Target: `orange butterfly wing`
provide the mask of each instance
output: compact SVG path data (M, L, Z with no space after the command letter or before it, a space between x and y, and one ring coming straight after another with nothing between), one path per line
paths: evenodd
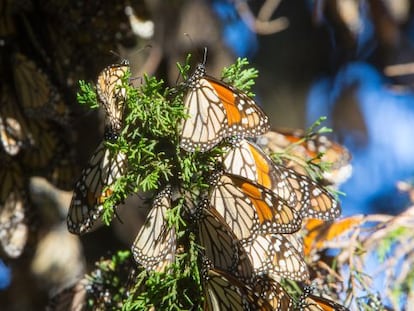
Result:
M208 151L227 137L237 136L238 137L254 137L265 133L269 128L269 123L268 118L254 100L244 93L229 85L212 77L206 75L204 64L199 64L196 69L195 73L190 77L186 83L188 90L184 100L184 105L189 116L181 122L180 146L188 152L192 152L198 149L202 152Z
M213 174L213 186L210 195L210 203L221 215L232 229L239 240L247 239L255 234L280 233L290 233L298 231L302 221L300 215L294 210L287 205L285 201L276 196L272 191L241 177L235 175L219 173Z

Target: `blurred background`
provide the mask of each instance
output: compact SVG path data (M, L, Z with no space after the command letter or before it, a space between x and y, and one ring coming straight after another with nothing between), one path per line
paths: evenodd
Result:
M359 213L383 213L396 214L408 206L408 196L396 187L398 181L410 182L414 172L414 107L413 79L414 75L414 2L407 0L275 0L260 1L226 0L204 1L68 1L0 0L0 240L2 247L0 266L0 305L3 310L38 310L44 307L49 296L92 268L94 261L116 250L129 248L146 214L145 201L138 194L119 209L121 223L116 219L110 228L103 228L79 238L66 232L66 217L74 183L103 136L103 116L101 111L91 111L75 102L80 79L94 83L100 71L106 66L128 58L132 68L132 77L139 79L144 74L157 76L173 87L179 80L176 62L184 62L187 53L192 53L194 62L203 61L202 48L208 47L207 73L218 78L223 67L232 64L237 57L247 57L260 74L254 89L257 101L269 115L273 128L305 128L322 116L328 116L324 125L333 128L332 138L347 147L352 155L353 176L339 188L347 195L341 197L344 216Z

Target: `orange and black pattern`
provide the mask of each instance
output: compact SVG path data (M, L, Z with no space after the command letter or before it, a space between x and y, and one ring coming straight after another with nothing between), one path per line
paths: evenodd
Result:
M304 256L303 242L297 232L301 230L305 219L317 219L323 221L332 221L339 216L341 211L338 201L322 184L286 163L275 162L259 145L249 140L265 134L269 127L268 118L254 100L231 85L206 75L204 64L200 64L187 82L177 88L183 97L183 107L186 115L177 127L178 155L211 158L212 163L205 174L191 177L200 179L206 184L199 190L189 186L179 174L173 183L160 184L152 202L152 207L143 226L138 232L131 248L134 260L144 271L165 274L172 273L187 250L189 237L194 237L197 244L198 264L202 267L200 275L205 298L199 302L206 310L293 310L299 305L302 310L334 310L323 306L341 306L309 294L297 301L286 292L281 283L282 278L305 283L310 279L310 272ZM129 174L128 155L111 147L123 135L126 103L129 65L124 62L106 67L98 76L96 89L98 100L105 110L105 136L76 183L67 219L68 231L77 234L83 234L95 229L101 222L106 200L113 195L116 183Z
M181 130L180 135L180 144L183 149L189 152L197 150L204 152L209 150L220 142L225 138L235 136L240 138L247 137L255 137L265 133L269 128L268 118L254 100L242 92L227 84L212 77L206 75L204 64L199 64L194 73L186 83L188 90L184 100L184 105L189 117L183 120L180 126Z
M125 154L120 152L116 152L107 147L106 141L112 142L118 138L122 128L124 108L126 99L126 90L122 86L123 81L129 71L129 66L127 62L119 65L112 65L104 69L98 77L97 86L97 92L100 102L106 111L104 140L99 144L92 156L87 167L82 170L81 175L74 187L74 192L67 218L67 224L70 232L78 234L82 234L87 232L94 228L94 224L100 223L100 218L103 213L103 204L108 197L112 194L111 186L126 173L127 161Z

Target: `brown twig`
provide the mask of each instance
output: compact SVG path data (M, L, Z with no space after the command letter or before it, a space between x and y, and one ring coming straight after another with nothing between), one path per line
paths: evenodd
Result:
M267 0L263 5L259 11L258 17L255 17L251 10L246 1L240 0L235 0L235 7L240 17L251 30L258 34L265 35L273 34L281 31L287 28L289 24L289 20L285 17L281 17L271 20L271 17L279 5L281 1L279 0Z

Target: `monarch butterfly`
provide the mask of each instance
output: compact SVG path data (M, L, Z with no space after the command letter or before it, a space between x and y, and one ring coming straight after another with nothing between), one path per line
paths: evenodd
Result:
M276 193L292 207L297 203L297 195L289 181L289 179L285 177L284 171L280 167L275 165L273 161L255 144L244 139L240 140L231 139L231 147L224 156L222 161L225 171L233 174L241 176L272 190Z
M213 268L209 268L204 274L203 279L203 283L205 295L205 305L203 309L208 311L255 310L267 311L268 310L273 310L271 305L249 286L243 283L228 273L219 269Z
M43 120L43 121L26 118L17 104L17 102L7 85L3 85L1 89L0 124L0 136L4 151L13 156L18 155L25 170L33 174L39 174L46 177L59 188L70 189L73 187L73 183L76 172L76 168L75 161L68 142L61 133L63 129L54 122L50 120Z
M198 64L194 73L188 80L186 84L188 91L184 100L184 106L189 116L181 122L180 145L183 149L189 152L193 152L198 148L202 153L212 148L225 138L233 136L242 137L254 137L265 133L269 128L269 123L268 118L255 101L244 93L225 83L207 75L204 64Z
M337 185L342 183L350 177L353 168L350 164L351 156L348 150L344 147L328 138L327 136L316 134L309 136L305 136L303 130L295 129L279 129L270 131L261 136L257 139L257 143L261 146L266 148L275 153L286 153L295 157L283 158L285 165L303 174L308 174L304 167L308 166L305 162L310 161L317 164L321 161L329 164L329 168L323 172L324 183Z
M302 230L292 234L286 234L285 233L284 238L286 238L298 252L300 254L303 256L304 252L303 242L302 235L303 235Z
M32 119L27 122L28 130L28 135L30 139L30 143L27 147L23 149L19 156L25 169L34 173L44 175L51 171L62 157L66 157L70 148L68 141L63 139L62 130L64 130L55 123L51 121L43 121Z
M31 174L37 174L45 177L56 186L62 189L69 190L73 188L78 171L78 169L74 155L69 139L64 138L62 132L64 129L53 121L42 121L32 119L27 123L28 129L28 136L30 139L30 144L27 144L18 155L25 170Z
M96 86L98 97L106 112L106 134L111 136L119 134L122 128L122 124L126 97L126 89L122 87L123 80L129 71L129 62L125 60L120 64L114 64L107 67L99 74ZM108 138L114 138L113 136Z
M82 234L91 230L95 222L103 214L103 203L107 197L111 195L113 191L110 187L118 179L125 174L127 167L127 159L125 154L108 149L104 142L100 143L95 151L86 168L82 170L80 179L76 182L74 192L67 219L68 228L71 233ZM122 86L122 78L129 71L129 66L126 62L120 65L112 65L105 68L98 77L97 86L97 90L98 96L106 112L105 140L111 140L116 139L121 130L124 107L126 99L126 91Z
M274 163L257 145L246 140L240 140L233 143L232 148L224 155L223 164L226 171L243 177L253 181L266 188L272 190L277 195L286 201L286 203L300 213L302 217L306 217L317 218L325 220L332 220L339 216L341 211L338 203L333 196L320 185L307 176L297 173L297 172L282 165Z
M106 198L110 196L114 190L110 189L114 182L126 173L127 163L126 155L120 152L114 152L106 147L105 142L101 142L98 146L89 162L87 167L82 170L80 179L76 182L72 199L69 209L67 220L68 230L72 233L79 234L83 234L96 228L95 224L103 212L103 204Z
M18 152L22 162L26 169L33 170L37 173L43 169L52 167L54 159L59 155L63 154L63 149L66 147L61 135L62 129L58 128L57 124L50 120L38 120L26 118L17 104L16 99L7 85L3 85L1 97L0 118L2 124L4 128L1 133L2 135L2 143L5 150L10 154L15 156Z
M66 154L59 157L57 159L54 166L47 172L46 177L52 183L57 187L61 189L69 191L69 190L73 189L75 182L80 170L76 162L73 154L69 150Z
M4 203L0 204L0 239L3 250L8 257L15 258L19 257L23 251L27 241L29 230L26 218L27 201L25 199L25 194L21 192L12 191Z
M212 262L215 267L244 279L252 279L253 271L250 261L245 254L243 247L219 213L214 209L208 209L202 208L194 218L198 223L200 245L204 248L204 254Z
M349 311L349 309L329 299L322 297L313 295L308 287L303 290L305 291L300 298L300 311Z
M63 100L59 92L46 73L41 71L37 64L22 53L17 52L12 55L12 66L14 83L19 102L27 115L35 118L50 119L62 124L68 124L69 120L69 109Z
M1 88L0 111L0 138L4 151L13 156L18 154L22 149L30 144L28 129L27 123L21 111L20 110L15 97L12 93L9 86L4 83Z
M20 166L10 157L4 154L0 156L2 164L0 171L0 180L2 180L2 186L0 192L0 242L3 250L6 255L12 258L19 257L23 251L28 237L28 226L26 213L28 208L28 202L26 196L24 176Z
M167 210L171 208L172 188L168 186L160 192L158 194L154 200L152 208L147 217L145 222L137 235L132 247L132 251L135 261L145 267L146 270L164 271L167 266L174 261L176 246L176 235L173 227L169 228L166 218Z
M83 278L74 284L62 290L55 295L50 299L46 308L47 311L79 311L86 310L88 305L87 302L87 288L90 284L86 278Z
M23 145L22 129L20 123L16 119L9 117L2 117L0 114L0 141L4 149L8 154L13 156L17 154L20 150Z
M281 234L276 235L258 235L253 238L247 243L243 243L247 255L252 263L255 273L260 274L266 274L273 279L278 280L281 278L286 278L298 281L303 281L309 278L307 266L302 256L286 238Z
M308 220L305 225L306 234L303 240L304 250L305 255L309 255L313 250L319 250L325 248L325 242L331 241L340 236L359 225L364 221L364 215L356 215L342 219L332 222L321 222L320 220L312 219Z
M11 1L5 1L0 8L0 17L1 15L0 24L0 37L5 38L15 35L16 31L16 27L14 19L14 14L16 14L16 4Z
M67 310L74 311L88 310L92 308L95 310L115 310L120 308L120 301L125 301L132 290L139 291L143 287L136 287L132 289L135 284L129 276L136 276L136 271L134 263L130 256L125 257L125 253L120 252L116 254L113 254L111 259L102 259L95 263L95 269L79 280L74 284L59 292L50 299L46 310L51 311ZM119 284L122 284L123 288L122 292L119 291ZM111 280L117 280L114 282Z
M217 171L212 176L212 188L209 195L211 206L215 208L224 219L239 240L243 241L248 239L255 234L284 233L289 233L296 232L300 228L302 220L299 214L288 206L285 201L277 196L270 190L239 176Z

